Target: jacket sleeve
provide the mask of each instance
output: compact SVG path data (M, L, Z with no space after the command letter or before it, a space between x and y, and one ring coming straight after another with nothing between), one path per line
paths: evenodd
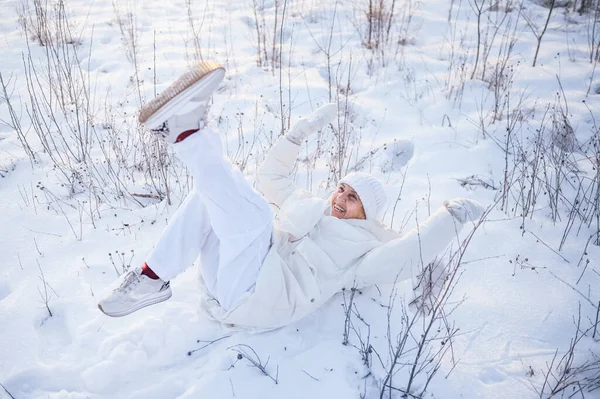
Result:
M280 208L285 201L296 189L295 185L289 177L295 163L300 150L300 145L295 144L284 137L280 137L271 149L259 169L257 179L259 187L268 202Z
M442 207L414 229L402 236L373 249L363 256L358 265L356 271L357 282L362 285L381 284L387 283L389 284L411 278L415 281L424 267L434 260L437 255L447 247L449 243L458 238L458 232L464 227L453 218L446 208Z

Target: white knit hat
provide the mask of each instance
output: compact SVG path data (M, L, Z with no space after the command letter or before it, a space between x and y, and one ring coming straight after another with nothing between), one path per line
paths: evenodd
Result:
M338 182L338 184L344 183L352 187L357 193L363 205L365 213L366 219L376 219L383 209L387 201L387 197L383 185L380 180L367 173L359 172L355 172L347 175Z

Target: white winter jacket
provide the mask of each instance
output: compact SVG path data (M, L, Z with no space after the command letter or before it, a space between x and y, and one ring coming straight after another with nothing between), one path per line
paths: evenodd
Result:
M226 324L265 329L276 328L298 320L312 312L345 287L390 283L417 276L423 266L429 264L456 236L461 227L443 206L415 229L402 236L373 220L341 219L331 216L329 203L295 187L289 176L301 147L281 137L273 147L259 171L258 181L263 194L276 210L271 246L258 275L255 287L236 302L229 311L225 311L215 300L207 299L208 309L215 318Z

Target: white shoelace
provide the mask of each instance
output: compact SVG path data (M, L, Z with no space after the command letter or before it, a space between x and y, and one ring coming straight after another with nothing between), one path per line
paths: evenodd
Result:
M134 271L130 271L125 277L119 287L114 290L116 291L126 293L132 289L135 285L140 282L140 278L138 276Z

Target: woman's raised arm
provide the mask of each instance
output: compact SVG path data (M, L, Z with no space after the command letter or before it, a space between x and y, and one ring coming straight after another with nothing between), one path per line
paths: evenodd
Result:
M418 226L406 234L370 251L363 257L356 270L357 281L362 285L385 283L392 283L410 278L416 280L423 268L432 261L454 240L458 241L458 234L466 222L470 221L474 222L480 218L484 212L484 208L476 202L468 199L458 198L450 201L445 201L444 205ZM417 285L419 281L413 281L413 286Z
M280 208L283 203L296 189L294 182L289 177L294 166L300 149L300 145L293 143L284 136L281 136L276 142L269 152L259 169L258 174L258 181L259 187L268 202Z
M283 203L296 189L295 184L289 178L295 164L302 143L309 135L322 129L336 117L337 113L337 104L326 104L315 111L307 118L299 120L284 136L279 138L266 157L258 172L258 182L261 190L267 201L279 208Z

